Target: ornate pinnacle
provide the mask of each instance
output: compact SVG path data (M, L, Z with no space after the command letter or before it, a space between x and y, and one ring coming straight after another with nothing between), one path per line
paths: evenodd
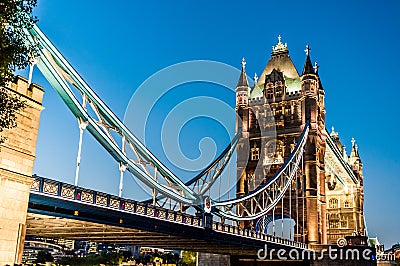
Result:
M317 74L319 67L318 62L316 61L313 68L314 68L314 70Z
M257 84L258 78L257 74L255 72L254 76L254 80L255 84Z
M242 59L241 65L242 63L242 68L244 71L246 63L244 56Z
M287 50L287 43L282 43L281 40L282 39L281 35L278 35L278 42L276 46L272 46L272 51L275 52L283 51Z
M356 142L354 138L354 136L351 141L352 145L353 148L355 146L355 142Z
M307 43L306 48L305 50L304 50L307 56L309 56L310 51L311 49L309 45Z

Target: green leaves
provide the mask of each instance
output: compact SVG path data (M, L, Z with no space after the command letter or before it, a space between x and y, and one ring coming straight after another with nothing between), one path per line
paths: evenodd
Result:
M30 47L25 44L22 33L24 27L30 28L37 20L36 18L31 15L33 8L36 6L37 0L0 0L0 25L1 29L0 34L0 86L4 86L13 79L13 72L18 69L22 69L29 65L29 56L35 54L35 47Z
M20 97L6 91L6 87L14 78L14 71L18 69L23 69L29 65L29 57L36 54L36 47L26 46L22 33L24 27L30 28L37 19L31 15L33 8L37 5L37 0L0 0L0 134L6 129L12 128L16 126L16 113L25 107L25 103L21 101ZM0 144L6 141L4 137L0 136Z
M0 87L0 134L6 129L10 129L17 126L16 120L17 116L16 117L17 112L25 108L25 102L21 100L19 96L12 94L5 89ZM0 135L0 145L7 139Z

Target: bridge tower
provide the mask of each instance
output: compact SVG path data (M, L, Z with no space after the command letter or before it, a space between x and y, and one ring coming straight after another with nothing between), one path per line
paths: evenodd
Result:
M289 156L301 134L307 120L309 120L311 126L307 143L305 149L304 166L305 184L301 179L301 186L305 185L304 203L305 215L298 214L305 223L301 236L295 237L300 241L305 241L311 244L326 244L325 197L325 173L324 166L325 144L325 118L324 93L318 73L317 67L312 65L308 45L306 51L306 60L300 76L290 57L286 42L282 43L279 35L277 45L273 46L270 58L259 79L255 75L255 83L247 95L245 92L248 85L243 66L242 71L236 90L238 117L241 118L237 127L242 129L242 137L239 141L237 149L237 170L238 176L237 195L240 196L250 192L275 173ZM253 227L254 223L241 223L242 227ZM276 130L276 136L267 131L274 126ZM243 143L248 143L247 153ZM289 193L297 193L293 191Z
M41 87L35 84L28 84L27 80L17 75L14 82L10 84L8 91L14 94L20 95L22 100L26 101L26 108L17 115L17 127L3 132L3 136L7 137L7 141L0 146L0 265L14 265L14 263L21 263L25 234L25 227L29 197L29 192L32 181L32 173L35 157L36 144L41 111L44 109L42 103L43 91Z

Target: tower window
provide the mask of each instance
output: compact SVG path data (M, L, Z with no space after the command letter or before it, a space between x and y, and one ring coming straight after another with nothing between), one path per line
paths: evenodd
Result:
M237 104L243 104L243 100L241 96L239 94Z
M338 200L335 198L333 198L329 200L329 208L337 208L338 204Z
M259 148L255 147L251 149L251 160L259 160Z
M268 89L267 90L267 99L272 99L273 97L273 90L274 89L270 88Z
M282 87L280 86L279 85L276 89L276 97L282 97Z
M344 203L344 207L346 208L350 208L350 202L346 200Z
M339 228L339 221L335 220L331 221L329 223L329 228L334 229L335 228Z

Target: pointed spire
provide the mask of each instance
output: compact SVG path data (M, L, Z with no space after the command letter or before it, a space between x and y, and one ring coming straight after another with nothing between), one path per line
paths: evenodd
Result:
M245 70L245 68L246 62L244 58L242 60L242 68L240 76L237 84L237 88L240 87L249 87L249 86L246 73Z
M306 61L303 68L302 75L309 74L315 74L313 64L311 62L310 55L310 51L311 49L309 45L307 43L306 47L305 52L307 56L306 59Z

